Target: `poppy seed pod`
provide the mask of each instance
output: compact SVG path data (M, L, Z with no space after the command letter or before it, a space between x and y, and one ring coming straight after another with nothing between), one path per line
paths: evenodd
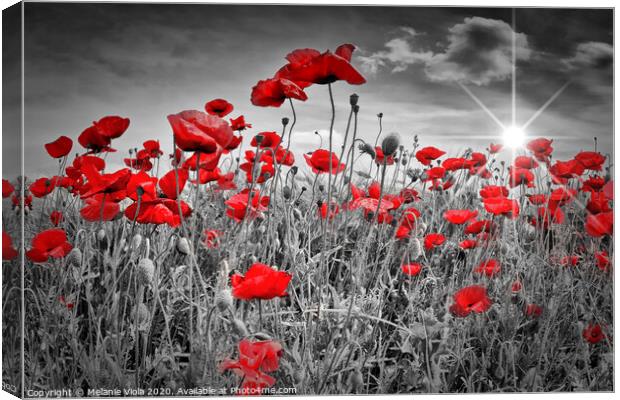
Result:
M145 258L140 260L137 266L136 275L139 283L144 286L148 286L152 283L154 276L155 267L153 261L147 258Z
M365 143L358 145L358 149L363 153L369 154L373 160L376 157L375 152L373 148L370 144L366 143Z
M356 106L358 104L359 96L356 94L352 94L350 97L350 105L352 106Z
M70 252L67 257L67 265L72 266L80 266L82 258L82 253L80 249L76 247L70 251Z
M141 186L137 186L136 191L136 192L138 196L139 197L143 196L145 192L144 193L144 188Z
M284 186L282 190L283 197L288 200L289 199L291 198L292 192L289 186Z
M394 154L398 150L400 143L400 137L398 133L393 132L384 137L382 142L381 147L385 157L390 156Z
M410 242L410 256L412 259L416 259L421 256L422 252L421 248L421 244L418 238L412 238Z
M356 114L359 112L359 105L356 105L352 107L353 112Z
M219 311L223 313L232 306L233 302L231 291L227 288L216 293L214 301Z
M186 238L182 237L177 241L176 246L177 250L181 253L185 255L189 255L190 253L190 246L189 242Z
M285 117L283 117L282 120L282 125L284 126L288 125L289 121L289 118Z
M233 321L232 326L234 333L241 337L245 337L249 336L249 333L246 327L244 322L240 320L235 318Z
M134 235L134 236L132 240L132 248L134 249L138 249L140 246L142 242L142 235L138 233L139 234Z

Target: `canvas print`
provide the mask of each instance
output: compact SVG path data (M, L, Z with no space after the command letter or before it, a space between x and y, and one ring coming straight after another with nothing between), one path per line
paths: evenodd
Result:
M106 3L24 3L3 10L2 339L3 389L21 398L62 397L298 395L525 392L610 392L614 390L613 261L613 9Z

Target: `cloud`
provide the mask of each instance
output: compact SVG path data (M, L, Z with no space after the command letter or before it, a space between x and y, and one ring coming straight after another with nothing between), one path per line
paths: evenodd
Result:
M590 41L578 44L573 56L561 60L572 80L579 84L582 88L595 95L602 96L609 96L613 88L613 46L607 43Z
M580 43L577 47L575 53L572 57L563 59L562 61L570 70L581 69L607 69L613 65L613 48L610 44L601 42L588 42L584 43Z
M358 56L358 60L365 72L373 74L382 68L391 68L392 73L405 71L411 65L422 64L427 77L433 81L455 81L480 85L486 85L493 81L504 80L511 76L512 68L512 49L513 31L510 25L503 21L478 17L464 18L464 22L450 27L444 51L435 53L431 51L419 51L412 47L418 34L413 28L401 27L404 35L391 39L384 45L385 49L371 54ZM525 60L530 58L532 52L525 34L516 33L516 59Z
M448 44L444 53L435 54L426 66L425 71L430 79L436 81L456 81L481 85L486 85L493 81L504 80L511 76L512 68L512 53L513 31L510 25L503 21L478 17L466 18L463 23L457 24L449 29ZM526 35L522 33L516 33L515 43L517 60L528 60L531 54Z
M376 74L380 68L390 65L393 73L407 70L408 66L429 61L433 54L431 51L423 52L414 51L411 46L410 40L419 35L413 28L407 27L400 28L405 34L404 36L395 38L390 40L384 45L386 49L371 54L367 56L361 55L357 57L358 62L361 63L361 67L364 72L372 74Z

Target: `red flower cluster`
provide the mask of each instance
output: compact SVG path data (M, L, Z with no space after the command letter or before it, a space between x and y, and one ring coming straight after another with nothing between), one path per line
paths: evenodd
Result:
M244 339L239 342L238 348L239 354L239 360L226 359L220 364L219 368L220 372L230 370L242 379L240 395L258 395L262 394L262 389L269 388L275 384L275 379L266 373L275 372L279 367L279 361L283 353L282 346L277 342L268 340L266 341L252 341Z

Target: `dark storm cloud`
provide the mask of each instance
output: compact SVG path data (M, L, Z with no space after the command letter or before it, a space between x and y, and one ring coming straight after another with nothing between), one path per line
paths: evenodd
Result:
M39 160L28 167L42 174L57 166L46 158L42 145L63 134L74 138L95 119L112 114L131 117L130 130L113 144L120 150L138 146L147 138L158 138L167 151L173 146L166 115L185 109L201 109L206 101L221 96L235 104L235 115L243 114L255 127L248 135L265 130L278 130L281 117L291 115L286 105L279 109L253 107L249 100L250 88L259 80L271 76L285 62L284 55L296 48L335 49L340 43L353 42L359 49L353 63L366 71L368 83L359 87L340 83L333 85L337 106L336 131L343 133L350 93L360 94L360 137L371 141L378 129L376 114L383 111L385 131L400 131L408 144L414 133L454 151L473 144L482 148L499 133L495 124L451 79L487 84L471 87L503 122L510 119L510 83L507 77L507 38L510 32L511 9L386 7L337 7L128 4L76 4L26 3L26 149L30 158ZM527 119L560 87L577 74L561 61L577 57L579 44L594 42L611 44L611 11L575 10L517 9L517 29L519 33L518 98L520 116ZM583 67L578 75L591 74L596 87L574 82L532 127L532 135L561 133L572 141L583 140L584 133L602 135L611 143L611 95L604 91L610 86L597 78L601 70ZM295 139L299 153L315 149L320 143L314 132L328 129L330 109L326 87L320 86L308 88L309 101L296 104L299 118L296 129L307 134ZM119 166L125 154L121 151L108 156L109 165ZM559 142L558 152L573 150Z

